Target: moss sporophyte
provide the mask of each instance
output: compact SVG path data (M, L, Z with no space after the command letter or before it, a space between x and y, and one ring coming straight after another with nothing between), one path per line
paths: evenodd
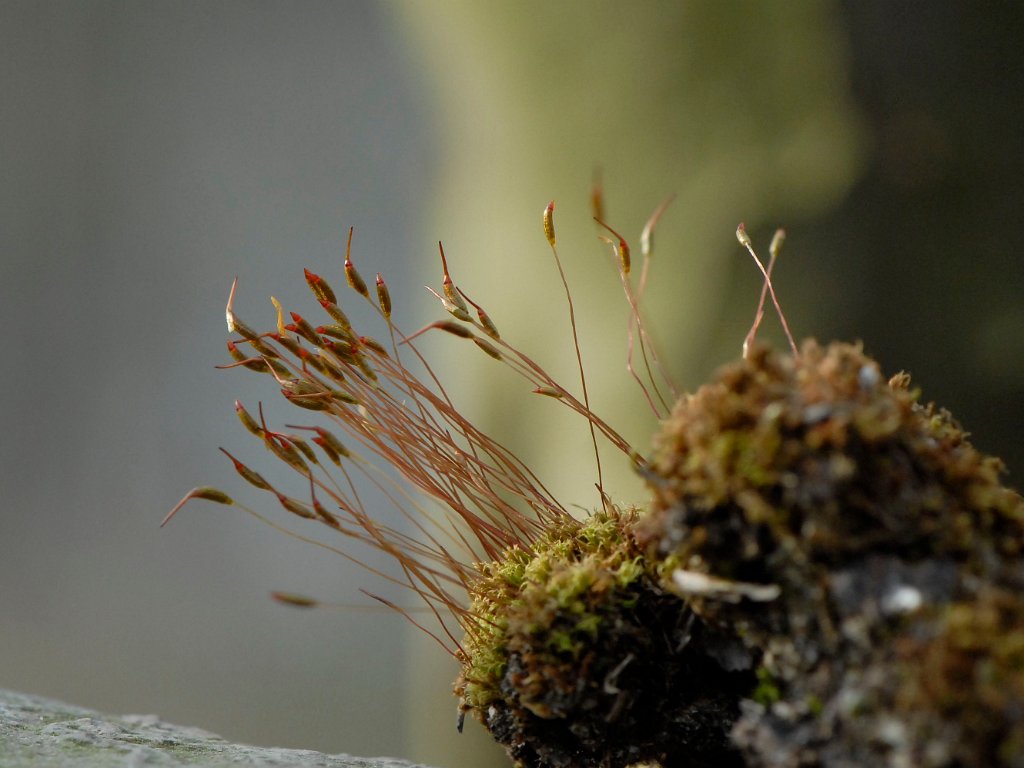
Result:
M503 337L487 313L454 283L441 249L442 285L435 294L450 317L405 335L394 322L388 286L378 273L372 293L352 262L350 233L344 266L347 287L377 311L385 332L381 341L357 332L325 279L307 270L306 280L329 319L317 327L295 312L288 323L278 301L276 329L258 333L234 315L234 285L227 306L229 364L269 375L287 401L315 414L320 423L276 429L236 402L243 426L300 478L305 494L288 495L225 450L236 470L249 484L272 495L301 528L288 533L354 560L353 549L311 538L316 526L379 551L396 564L395 572L365 563L376 575L415 592L429 617L377 596L432 637L462 666L455 688L461 712L479 718L520 767L716 766L1024 766L1024 501L1001 483L1002 464L974 449L950 413L920 402L905 373L887 379L858 344L793 342L770 280L783 237L777 233L765 266L741 225L736 235L762 273L765 287L741 356L692 394L677 395L644 328L640 308L647 281L652 231L664 205L651 218L641 237L642 265L635 283L627 241L596 217L615 256L628 306L628 369L663 424L646 459L591 408L579 343L574 346L580 377L577 395ZM549 493L536 473L461 414L416 343L428 331L471 343L542 394L584 417L595 447L601 439L623 453L645 480L651 497L643 507L618 504L606 495L598 462L599 510L580 520ZM790 349L784 353L757 344L755 336L769 298L785 330ZM552 203L543 212L543 229L565 290L574 342L577 318L557 252ZM212 488L196 488L166 518L194 498L235 505L275 528L284 526ZM405 525L385 524L363 505L366 487L405 517ZM277 600L303 608L319 604L308 597L277 593Z

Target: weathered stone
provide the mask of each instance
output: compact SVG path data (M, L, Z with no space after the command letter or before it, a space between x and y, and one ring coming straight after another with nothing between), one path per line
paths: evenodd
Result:
M0 768L52 766L88 766L92 768L134 768L144 766L184 766L201 765L210 768L225 766L315 766L319 768L426 768L408 762L389 758L363 758L346 755L328 755L308 750L257 747L232 743L201 729L170 724L153 715L108 716L94 711L43 698L0 689Z

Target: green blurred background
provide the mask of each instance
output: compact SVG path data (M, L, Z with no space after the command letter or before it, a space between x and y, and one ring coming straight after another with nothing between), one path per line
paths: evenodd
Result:
M633 241L662 197L678 194L659 229L648 309L652 327L679 383L690 389L738 353L753 314L761 281L732 234L741 219L762 251L780 224L790 234L775 282L796 335L862 340L889 373L902 369L965 423L982 449L1004 456L1019 486L1024 385L1024 273L1015 252L1016 216L1024 201L1022 5L869 2L518 3L0 2L0 168L0 319L6 332L2 402L0 562L0 684L108 710L152 712L250 742L412 758L447 766L504 764L480 733L454 734L453 665L391 615L292 611L269 602L270 588L348 601L373 579L219 508L195 508L162 533L155 526L163 512L191 485L230 481L217 444L260 460L234 420L230 402L274 397L262 380L211 368L223 360L222 302L233 274L243 284L239 310L253 325L273 322L266 295L309 308L300 267L338 275L345 230L356 225L356 259L365 272L384 271L406 328L437 316L419 285L438 280L434 243L443 238L456 281L486 307L504 333L566 382L576 381L565 310L539 222L543 205L555 198L559 246L573 288L594 406L643 451L657 426L624 370L626 310L612 267L589 218L589 186L595 167L603 171L608 221ZM427 343L466 412L534 465L562 502L593 507L595 475L587 430L548 401L538 403L488 359L441 338ZM643 497L622 458L607 451L608 484L625 501ZM782 340L769 315L763 335Z

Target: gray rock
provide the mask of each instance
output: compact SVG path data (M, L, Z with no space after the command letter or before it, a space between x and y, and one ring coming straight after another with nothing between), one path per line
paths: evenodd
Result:
M91 768L139 768L151 766L280 766L313 766L325 768L426 768L404 761L387 758L363 758L344 755L328 755L308 750L266 748L230 743L214 734L196 728L173 725L154 715L109 716L90 710L43 698L0 689L0 768L64 766L87 766Z

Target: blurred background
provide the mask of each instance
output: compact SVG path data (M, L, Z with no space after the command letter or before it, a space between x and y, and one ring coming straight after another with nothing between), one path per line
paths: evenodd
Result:
M572 284L594 407L644 452L657 425L624 372L626 310L611 262L590 221L589 187L598 167L604 179L607 219L637 246L644 220L668 193L678 194L659 230L648 309L652 328L679 383L691 389L739 352L760 292L760 277L732 235L741 219L763 252L777 225L789 233L775 283L796 335L862 340L888 373L909 369L925 395L956 413L982 449L1005 457L1017 488L1024 468L1024 279L1016 239L1024 180L1024 7L1018 3L828 2L518 3L0 2L0 322L6 345L0 382L0 685L113 712L150 712L251 743L406 757L443 766L506 764L477 728L455 734L454 665L397 617L377 611L294 611L269 600L272 588L352 603L375 580L357 569L266 529L232 508L195 504L163 531L158 520L191 486L209 484L240 490L220 444L272 476L272 463L238 426L231 403L273 399L276 390L260 377L213 368L225 360L223 306L232 276L241 280L237 312L260 329L274 323L268 296L313 315L302 266L338 282L347 227L356 226L354 256L365 275L386 274L403 327L416 328L439 315L421 285L439 283L435 241L444 240L454 277L515 341L566 383L576 381L565 309L540 224L540 210L554 198L560 251ZM565 504L597 505L586 425L535 399L488 359L442 339L427 343L465 413L527 459ZM621 500L643 500L642 488L619 457L607 452L608 485ZM763 336L782 340L770 314Z

